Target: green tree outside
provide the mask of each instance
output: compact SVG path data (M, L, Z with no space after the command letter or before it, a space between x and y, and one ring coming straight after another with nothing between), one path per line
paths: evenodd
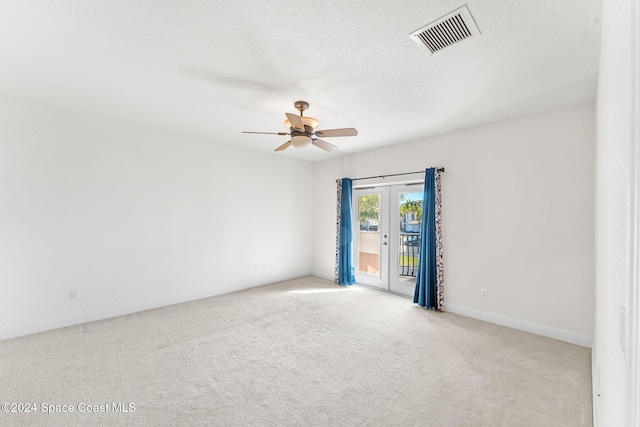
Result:
M380 196L375 194L371 195L364 195L359 197L359 220L361 228L365 224L372 220L377 221L379 220L380 200Z
M416 213L416 218L419 222L422 218L423 208L423 200L407 200L406 195L401 193L400 198L401 205L400 206L400 214L404 215L408 213Z

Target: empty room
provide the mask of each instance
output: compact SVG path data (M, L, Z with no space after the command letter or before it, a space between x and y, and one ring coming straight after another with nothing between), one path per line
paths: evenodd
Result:
M640 288L640 202L640 8L635 0L508 0L292 1L159 1L2 0L0 12L0 425L75 426L93 425L310 426L569 426L640 427Z

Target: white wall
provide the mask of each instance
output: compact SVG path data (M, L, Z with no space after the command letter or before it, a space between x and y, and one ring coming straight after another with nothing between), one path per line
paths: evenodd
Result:
M601 56L597 110L598 114L596 248L596 305L593 359L594 417L596 426L640 426L640 408L638 347L639 335L638 311L640 307L638 283L638 192L640 185L638 174L638 116L639 84L638 49L640 42L638 31L638 7L634 0L605 0L603 6Z
M442 183L445 272L445 309L451 311L589 346L593 335L594 245L594 172L595 116L594 105L588 104L470 129L413 142L315 163L315 199L313 269L315 275L332 278L335 259L335 179L342 177L358 177L414 171L434 166L446 168ZM489 299L480 298L481 288L488 289Z
M313 164L305 162L147 129L12 99L0 98L0 321L0 338L4 338L123 313L236 290L311 273L311 234ZM80 299L69 300L70 289L79 289Z

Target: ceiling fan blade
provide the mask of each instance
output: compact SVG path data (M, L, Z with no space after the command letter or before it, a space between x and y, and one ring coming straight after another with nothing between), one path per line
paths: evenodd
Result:
M257 132L247 131L243 131L240 133L253 134L263 134L282 135L289 135L289 133L281 132L273 133L275 132Z
M286 142L274 150L275 151L282 151L291 145L291 141L288 141Z
M338 148L334 145L322 140L318 139L313 139L312 144L324 150L328 151L332 151Z
M342 128L340 129L335 129L319 130L315 131L315 135L322 137L330 137L353 136L357 136L358 132L355 128Z
M285 113L292 127L297 130L304 132L305 131L303 123L301 117L297 115L290 113Z

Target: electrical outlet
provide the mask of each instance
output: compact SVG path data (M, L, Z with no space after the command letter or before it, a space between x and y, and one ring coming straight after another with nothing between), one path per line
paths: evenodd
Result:
M254 270L257 271L260 269L260 265L258 264L254 264Z
M486 289L481 289L481 298L487 299L488 297L488 290Z
M79 290L70 290L69 293L69 299L72 300L79 299Z

